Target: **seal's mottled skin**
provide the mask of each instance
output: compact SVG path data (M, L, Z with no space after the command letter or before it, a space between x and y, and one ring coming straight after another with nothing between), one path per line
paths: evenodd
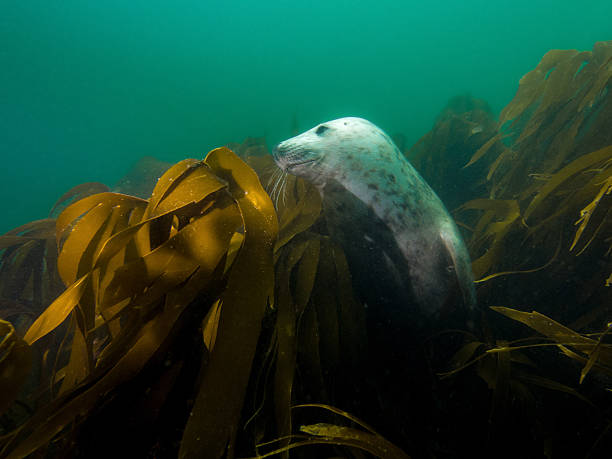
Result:
M279 144L273 153L277 165L286 172L306 179L314 183L322 193L330 183L345 189L366 205L389 229L408 266L410 290L419 308L428 315L434 315L447 303L449 294L459 285L464 305L473 307L475 300L470 258L456 226L439 198L382 130L365 119L350 117L326 122Z

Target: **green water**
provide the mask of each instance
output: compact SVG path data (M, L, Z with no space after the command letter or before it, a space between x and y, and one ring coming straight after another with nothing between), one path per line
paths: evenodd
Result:
M0 233L24 222L44 217L55 200L70 187L86 181L99 181L112 185L125 173L131 162L146 154L174 162L186 157L202 157L209 149L250 136L265 136L269 146L291 135L295 119L302 130L322 121L343 116L363 116L391 133L403 133L411 144L429 130L435 117L451 96L467 91L488 101L497 113L512 98L521 76L536 66L545 51L556 47L590 50L596 41L612 39L609 0L578 1L502 1L478 0L423 2L397 1L206 1L110 0L0 1L0 138L2 215Z

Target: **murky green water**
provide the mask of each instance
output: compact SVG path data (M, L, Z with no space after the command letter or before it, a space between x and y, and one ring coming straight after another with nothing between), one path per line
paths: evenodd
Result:
M265 136L270 145L290 135L296 121L301 130L331 118L350 115L366 117L390 133L402 132L411 144L430 128L434 118L450 97L467 91L488 101L496 112L511 100L521 76L533 68L550 48L591 49L595 41L612 39L609 1L492 1L479 0L427 2L389 1L182 1L18 1L4 0L0 5L0 192L3 199L0 233L32 219L44 217L58 196L75 184L88 181L117 182L132 161L146 154L173 162L187 156L200 157L211 148L250 136Z

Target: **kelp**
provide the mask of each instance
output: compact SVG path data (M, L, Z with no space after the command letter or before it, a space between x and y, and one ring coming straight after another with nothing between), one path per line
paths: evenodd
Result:
M586 375L591 371L610 376L610 344L605 343L606 329L603 333L592 335L581 334L536 311L529 313L506 307L491 307L492 310L527 326L544 336L530 336L510 341L499 339L484 341L466 334L466 342L449 362L450 369L439 374L442 379L457 379L469 373L481 379L489 390L488 434L485 447L494 451L500 443L506 443L519 435L534 435L542 454L550 455L566 442L560 435L556 419L561 416L584 436L596 443L607 433L606 408L605 399L583 383ZM584 438L579 442L572 442L564 447L570 456L597 446ZM554 349L560 350L563 355L582 365L581 371L554 353ZM590 417L590 427L572 422L583 416ZM573 434L571 426L568 434Z
M603 341L610 330L609 325L604 332L600 333L597 339L578 333L571 329L562 325L548 317L535 311L529 313L504 307L492 307L492 309L514 320L524 324L553 341L563 354L585 364L580 373L579 383L582 384L588 373L593 369L612 375L612 345Z
M17 273L28 272L24 260L36 245L38 260L50 253L39 272L56 265L55 279L66 286L63 294L39 301L40 307L22 341L8 328L9 341L33 351L34 367L44 360L51 376L28 395L37 399L30 418L2 433L0 457L61 452L76 445L75 455L119 453L130 455L220 457L331 453L350 456L407 457L404 453L360 420L332 406L357 378L368 379L367 370L359 367L365 347L365 307L354 296L345 253L327 236L319 193L311 183L278 173L260 138L235 146L243 160L226 148L214 150L202 161L191 159L176 164L163 175L147 199L104 190L88 197L68 192L48 222L26 226L0 240L4 265ZM516 298L550 300L549 279L581 283L584 289L573 289L556 316L497 309L519 322L530 323L545 339L505 337L493 319L486 325L484 337L469 337L453 358L449 376L426 387L436 393L436 413L408 424L389 418L399 429L431 421L426 441L438 452L458 443L466 453L474 443L516 442L515 434L537 431L537 440L524 440L530 445L547 443L553 431L537 422L567 413L559 393L590 409L599 408L595 374L609 374L608 330L590 336L582 327L598 325L605 318L610 271L606 261L610 251L610 144L601 129L609 113L607 44L597 45L593 53L554 52L547 56L536 73L522 81L518 92L496 128L486 107L466 97L455 100L437 122L434 135L425 136L410 154L438 191L458 179L470 192L462 198L450 187L439 193L457 198L458 216L471 232L469 240L482 304L511 304ZM580 389L548 372L553 364L536 358L551 347L581 366ZM30 270L27 278L15 283L23 298L42 298L38 271ZM5 362L27 368L25 357L10 351ZM9 405L17 396L15 379L1 401ZM563 316L571 307L576 312L585 304L603 305L584 313ZM366 406L360 416L381 420L381 414ZM423 368L406 368L417 379L426 378ZM475 379L468 379L463 368L475 368ZM418 410L405 409L400 416L415 416ZM399 442L417 434L403 430ZM55 252L40 252L41 240ZM588 273L569 278L567 271ZM504 295L504 303L492 301Z
M303 434L293 434L268 442L257 445L257 458L262 458L279 455L295 448L318 445L330 445L347 447L364 451L382 459L409 459L409 456L383 437L372 428L359 419L339 409L323 404L304 404L293 406L292 409L319 408L330 411L346 421L350 421L359 428L335 424L322 423L303 425L298 430ZM264 452L265 448L277 447L271 451ZM287 442L285 446L278 448L277 444Z
M574 265L589 263L586 259L576 259L577 256L609 258L605 242L612 230L609 208L612 155L612 147L605 148L582 156L573 161L542 183L537 193L521 208L520 200L478 199L464 204L458 210L458 215L469 217L465 212L479 210L482 214L473 222L468 222L473 231L469 243L474 260L473 269L477 279L484 277L493 278L498 272L514 272L531 271L539 265L547 264L545 260L557 259L550 268L555 269L560 261ZM601 290L609 272L592 273L593 290ZM520 261L516 258L518 253L524 254Z
M52 207L47 218L22 225L0 236L0 291L0 317L6 319L14 316L22 326L27 326L32 317L36 316L61 293L64 287L57 272L57 259L58 253L55 236L55 219L60 210L72 201L79 200L92 194L109 191L105 185L95 182L90 182L73 187L61 196Z
M0 443L2 457L20 457L55 445L70 444L96 425L101 415L131 408L111 408L135 384L145 384L142 393L152 390L161 395L146 403L160 414L173 397L173 387L183 387L180 378L188 365L177 348L178 336L194 334L186 330L197 329L202 351L198 380L187 384L192 393L184 421L178 420L181 436L172 441L181 457L200 457L204 450L209 457L233 456L250 441L240 432L255 408L255 438L293 435L292 407L297 399L314 395L323 402L336 388L331 378L343 357L348 363L359 356L365 341L363 308L353 296L349 269L342 250L323 234L309 231L321 214L321 199L314 186L294 177L288 178L276 211L254 172L228 149L224 148L211 151L204 161L189 159L174 165L161 177L148 200L105 190L76 200L79 190L92 189L87 184L65 193L59 204L72 201L48 227L45 237L56 246L57 275L67 288L36 319L24 334L23 347L45 350L47 336L53 336L57 345L50 363L51 375L42 387L45 395L29 419L5 435ZM325 429L337 429L318 443L342 445L356 433L330 424ZM260 170L262 179L272 172L270 158L250 158ZM145 451L153 446L134 436L130 451ZM258 397L256 379L263 382L264 400ZM366 444L380 444L380 439L368 437ZM272 359L255 355L260 348ZM16 396L7 390L7 403ZM274 423L269 423L268 413L273 413ZM298 368L309 369L301 377Z
M213 457L221 456L225 450L229 456L233 455L233 445L245 391L265 309L272 299L274 285L272 251L278 228L274 208L268 196L262 189L256 174L227 149L219 149L210 153L205 160L218 175L229 182L229 190L239 206L244 224L244 241L231 272L226 289L221 296L221 310L215 345L211 353L210 361L203 370L203 381L184 432L179 453L180 457L200 457L203 448ZM245 308L251 311L247 315Z
M500 255L503 251L505 239L512 231L516 231L525 225L524 220L521 215L517 202L513 200L500 200L476 199L463 204L457 211L476 210L484 211L472 233L471 249L473 254L484 253L472 261L474 276L478 279L490 271L493 266L497 265Z
M536 267L547 265L546 269L532 278L540 278L540 287L531 291L545 291L542 283L561 273L566 265L585 273L573 289L572 307L566 306L566 320L577 320L581 304L595 299L587 296L596 293L598 303L604 305L609 296L604 286L610 271L596 269L610 257L608 240L612 230L609 207L612 148L612 136L606 126L612 119L612 42L596 43L592 52L553 50L546 54L538 66L521 80L515 97L501 113L496 135L474 152L465 166L468 171L489 157L483 164L487 170L487 193L460 206L456 214L463 227L471 231L468 241L474 261L473 266L477 278L496 279L493 283L506 285L503 291L513 290L509 285L518 282L503 279L502 273L533 272ZM543 306L547 296L538 297L522 290L504 301L528 301ZM480 294L490 302L498 302L494 292L502 291L483 284ZM604 316L607 307L601 306L599 318ZM514 211L509 215L501 203L506 207L511 206ZM532 281L528 280L522 287L529 289ZM589 321L597 320L597 315L591 315ZM497 153L490 153L495 146Z
M68 425L94 409L100 398L108 395L136 376L155 355L162 351L194 299L205 294L204 308L217 301L220 306L216 343L210 354L211 369L220 361L233 364L242 359L243 364L236 367L243 373L242 382L230 377L238 391L244 390L255 343L244 342L244 334L225 330L226 324L241 326L257 340L258 328L253 329L271 294L272 246L276 233L276 218L271 204L253 172L226 148L210 152L205 161L185 160L172 167L158 182L149 201L108 191L82 199L67 207L57 219L56 235L60 246L57 269L68 288L35 321L25 335L26 343L32 344L54 330L68 318L69 351L63 368L56 370L53 380L55 398L18 429L4 438L3 456L18 457L41 448ZM228 252L238 231L245 235L232 264L226 265ZM199 397L216 384L213 377L203 379ZM230 359L222 358L226 341L244 344L228 346L235 355ZM203 422L197 402L190 423ZM228 422L234 423L242 401L238 398L235 411L227 416ZM191 449L188 423L182 448ZM253 269L260 275L251 279L240 271ZM242 320L227 319L238 306ZM269 273L269 283L262 282L266 268ZM223 288L238 282L242 288ZM249 315L240 310L251 311L250 322L245 320ZM214 424L222 425L221 419L217 417ZM249 291L246 304L244 289Z
M0 319L0 415L3 414L17 396L30 370L32 357L30 348L16 332L11 323Z
M441 198L448 208L454 209L467 199L476 198L486 191L486 183L481 178L488 166L485 160L469 168L465 167L466 163L471 165L483 155L492 156L498 155L502 148L497 140L499 136L496 131L496 123L492 113L486 102L468 95L462 95L451 99L438 117L433 128L405 153L411 162ZM477 155L472 155L477 150Z
M451 391L476 375L490 391L487 445L512 442L516 435L535 435L532 444L544 455L552 455L557 444L576 455L588 455L588 450L606 451L601 440L610 429L606 413L609 370L608 348L611 307L610 270L612 223L610 215L612 148L612 42L600 42L589 52L554 50L545 55L539 65L522 79L515 97L501 113L499 122L476 144L460 152L462 173L472 181L453 197L448 195L457 174L445 172L459 150L452 150L465 137L465 129L447 133L437 124L411 151L414 165L431 183L453 213L466 238L472 259L479 301L483 308L491 304L530 304L532 314L508 308L493 309L531 327L545 336L529 336L528 330L488 312L482 312L482 336L467 336L444 375ZM580 418L589 417L590 427L575 423L566 433L581 432L571 443L552 428L556 417L565 416L569 421L573 412ZM549 350L561 351L559 359Z
M612 138L607 127L612 119L612 106L610 102L609 87L612 80L612 42L598 42L591 52L579 52L575 50L552 50L545 55L539 65L521 79L518 90L513 100L502 111L499 122L499 131L503 136L499 143L503 145L504 153L508 148L513 154L502 153L499 166L493 176L495 180L491 187L490 196L496 198L508 198L518 196L521 201L532 197L540 185L537 180L525 181L525 175L533 177L541 174L558 172L563 166L583 155L612 144Z
M468 341L457 353L451 363L453 370L441 374L442 377L449 377L473 365L477 366L477 372L494 393L494 399L500 400L500 396L495 394L499 389L499 384L526 384L569 394L594 407L593 403L576 389L549 378L533 374L538 364L525 355L524 351L535 349L557 348L565 356L581 364L582 368L577 379L578 384L582 385L587 375L592 371L599 372L608 376L612 375L612 344L604 342L610 330L610 325L602 333L586 335L579 333L536 311L526 312L511 308L494 306L492 310L525 325L544 336L544 338L532 337L511 342L498 342L492 345L479 341ZM523 369L513 368L511 372L509 365L512 361L514 365L523 366ZM517 394L528 394L523 387ZM512 391L517 392L516 386ZM503 398L508 399L507 393Z
M13 317L21 322L25 319L24 325L29 325L26 319L37 315L63 288L56 269L57 249L55 243L55 220L50 218L28 223L6 233L0 237L0 249L3 249L0 258L0 317L7 319Z
M283 179L281 193L275 199L279 225L278 238L274 246L275 274L275 315L276 321L271 344L276 359L273 368L265 367L260 370L263 374L270 372L270 390L276 428L274 432L266 431L284 439L279 444L286 443L293 429L292 407L296 399L311 398L325 401L336 389L333 379L345 366L350 365L362 354L365 341L365 320L363 307L354 297L348 265L342 249L325 235L312 229L317 223L322 211L320 194L312 184L293 176L280 177L270 156L252 156L246 159L255 169L263 182L271 189L275 187L274 179ZM262 436L266 430L265 411L259 407L254 419Z

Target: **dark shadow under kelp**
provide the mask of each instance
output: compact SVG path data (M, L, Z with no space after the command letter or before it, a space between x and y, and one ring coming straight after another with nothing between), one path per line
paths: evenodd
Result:
M66 193L47 219L27 224L0 237L0 319L0 358L0 457L22 457L30 453L51 457L198 457L291 455L295 457L406 457L601 457L611 448L609 389L612 385L609 322L612 288L610 200L612 189L612 109L612 43L598 43L592 52L550 51L535 70L523 78L516 96L495 124L485 104L464 96L451 102L434 127L410 152L417 167L453 209L468 237L483 311L482 335L452 329L430 337L422 347L423 359L403 371L403 379L386 394L361 392L372 378L360 357L368 350L366 310L356 297L346 257L326 233L319 194L312 185L292 177L274 197L276 208L261 184L274 183L274 168L261 139L231 146L245 161L226 148L211 151L204 161L186 159L168 169L147 199L111 192L101 184L85 184ZM382 412L377 396L400 397L394 408L388 399ZM462 195L445 186L461 182ZM390 358L380 349L380 361Z

